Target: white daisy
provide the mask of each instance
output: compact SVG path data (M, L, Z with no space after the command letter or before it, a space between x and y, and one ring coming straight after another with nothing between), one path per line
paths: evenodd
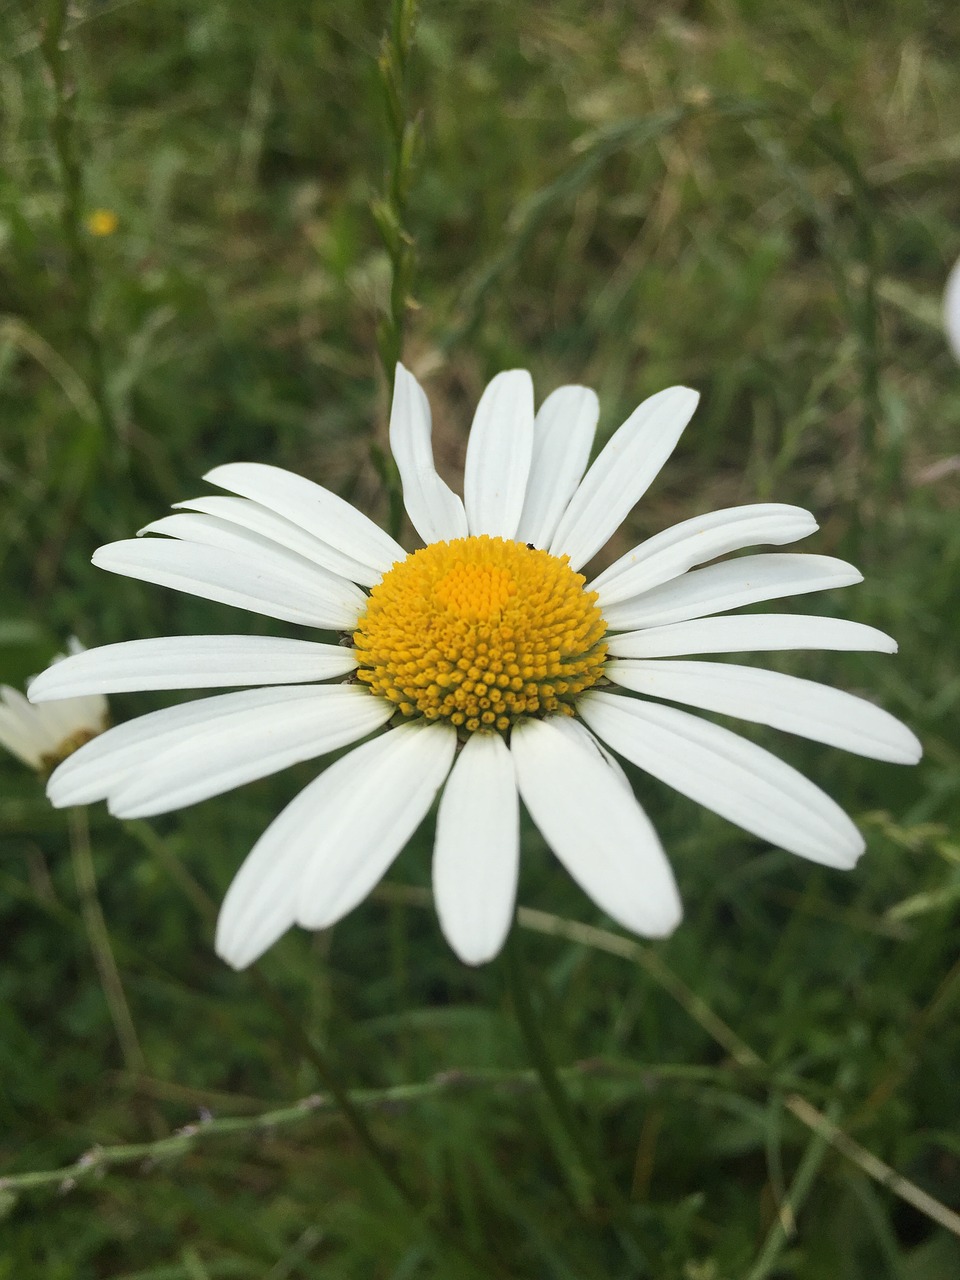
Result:
M109 719L107 699L100 693L60 700L50 704L32 705L20 691L8 685L0 685L0 744L27 765L40 772L47 772L82 745L105 730ZM72 637L67 645L71 654L83 653L83 646ZM56 664L64 660L67 655L59 655L53 660Z
M960 260L957 261L949 275L944 297L943 310L944 327L952 350L956 358L960 362Z
M793 543L818 528L809 512L779 503L737 507L692 518L643 542L588 583L579 571L611 537L656 476L695 410L697 394L676 386L641 403L587 469L598 413L596 396L583 387L561 387L534 413L532 380L524 370L501 373L485 388L469 435L462 502L434 469L429 403L416 379L399 366L389 436L410 521L426 545L410 554L341 498L302 477L260 463L219 465L205 478L231 495L199 497L140 532L165 535L108 544L93 561L108 570L344 636L345 645L240 636L169 637L112 645L77 656L46 671L30 689L33 700L126 690L259 686L157 711L111 730L63 763L50 780L49 797L59 807L104 799L118 817L146 817L189 805L290 765L362 742L327 767L266 829L228 889L217 928L217 952L238 969L251 963L291 926L327 928L357 905L377 883L440 795L433 863L435 901L443 933L463 961L480 964L499 952L512 920L518 872L520 800L567 871L606 914L641 936L667 936L682 917L677 887L657 836L610 749L762 839L827 866L851 868L865 845L854 824L824 792L754 742L670 704L678 703L772 726L882 760L913 764L922 750L911 731L867 701L804 679L722 663L685 660L687 655L802 648L896 651L893 640L868 626L816 615L715 616L751 603L856 583L858 570L829 556L764 553L706 564L742 548Z

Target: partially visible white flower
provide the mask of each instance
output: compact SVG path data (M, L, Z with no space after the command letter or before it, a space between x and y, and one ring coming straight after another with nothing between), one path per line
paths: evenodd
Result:
M949 342L956 358L960 361L960 260L957 261L949 275L944 297L944 325Z
M111 812L126 819L170 812L309 759L351 748L310 782L264 832L230 886L218 922L216 950L238 969L251 963L295 923L311 930L330 926L357 905L377 883L439 797L433 864L434 895L442 931L463 961L481 964L500 950L512 921L517 884L521 802L565 869L604 912L638 935L667 936L682 917L679 894L661 843L611 751L763 840L830 867L850 868L865 848L861 833L828 795L756 743L682 707L762 724L880 760L915 764L922 750L911 730L866 700L811 681L699 656L797 649L896 651L895 641L870 627L830 617L798 614L736 615L742 606L861 582L858 570L832 557L776 551L720 560L736 551L795 543L818 528L811 513L780 503L743 506L695 516L638 544L588 583L581 570L612 537L674 449L698 401L695 392L678 386L651 396L630 415L588 467L600 407L586 387L560 387L534 412L533 382L525 371L501 372L483 392L468 439L462 500L435 471L428 400L414 377L398 366L389 437L411 523L426 545L410 553L340 497L300 476L260 463L217 466L206 478L226 495L197 497L140 532L150 536L107 545L93 556L101 568L311 628L342 633L343 644L242 635L134 640L83 654L43 674L29 694L36 702L81 694L185 688L237 690L156 711L113 729L65 762L51 778L47 794L57 807L106 799Z
M3 684L0 688L0 744L30 767L40 772L47 772L73 752L106 729L110 720L107 699L101 694L69 698L55 702L32 705L19 690ZM84 651L84 647L74 637L68 641L69 654L74 655ZM60 662L69 655L59 654L53 661Z

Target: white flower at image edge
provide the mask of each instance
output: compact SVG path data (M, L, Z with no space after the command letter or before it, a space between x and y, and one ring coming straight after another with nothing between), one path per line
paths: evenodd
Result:
M960 362L960 260L957 261L949 275L945 292L943 308L944 327L953 353Z
M109 721L109 708L105 697L100 693L36 705L32 705L20 691L8 685L0 685L0 744L32 769L44 773L88 741L105 730ZM75 655L84 649L74 637L68 643L69 653ZM54 659L55 663L64 661L67 655L60 655Z
M834 801L791 767L744 737L671 703L741 718L881 760L914 764L922 749L907 727L869 702L806 679L688 656L802 648L895 652L895 641L871 627L826 616L730 614L740 606L857 583L862 575L846 562L820 555L767 552L709 563L743 548L794 543L818 528L809 512L782 503L739 506L691 518L640 543L588 583L579 571L610 539L668 459L697 404L697 393L678 386L651 396L632 413L587 468L599 412L596 396L581 386L560 387L534 413L533 382L526 371L501 372L484 390L467 445L463 500L441 479L434 464L429 403L415 377L398 366L389 437L410 522L426 546L410 554L343 499L300 476L256 462L218 466L205 477L226 494L196 498L140 532L157 535L104 545L92 559L105 569L294 623L344 634L345 644L240 635L156 638L111 645L77 655L47 670L29 690L33 700L138 690L256 686L153 712L112 729L71 756L50 778L49 797L57 807L105 800L117 817L146 817L192 804L291 765L354 745L305 788L263 833L228 889L217 926L216 951L238 969L251 963L295 923L312 930L331 926L370 893L439 797L432 881L441 929L459 957L475 965L497 954L512 922L518 874L520 801L564 867L601 909L629 931L652 937L668 935L681 920L681 904L670 865L613 752L763 840L829 867L850 868L865 848L861 834Z

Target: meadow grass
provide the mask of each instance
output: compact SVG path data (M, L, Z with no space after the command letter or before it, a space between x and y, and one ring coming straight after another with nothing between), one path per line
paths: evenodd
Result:
M758 738L827 787L868 834L868 853L853 874L830 873L765 846L639 774L631 777L677 868L687 919L670 941L642 947L607 929L530 828L525 830L519 929L532 1000L593 1158L628 1202L615 1212L563 1173L578 1163L527 1058L502 962L470 971L446 949L429 905L429 832L417 835L379 892L329 934L289 934L250 975L231 972L212 953L212 917L235 868L271 817L315 772L307 765L150 823L53 812L39 782L7 756L0 760L0 1177L0 1279L457 1278L475 1264L450 1256L452 1238L487 1276L680 1280L953 1280L960 1273L957 910L960 905L959 377L938 327L939 290L960 247L960 11L940 3L552 3L424 5L408 62L402 122L418 119L419 142L401 187L377 63L387 4L119 1L71 8L5 4L0 20L0 561L0 678L19 685L75 632L87 645L176 632L269 630L269 622L95 571L89 554L203 490L201 473L229 459L267 461L316 478L388 525L398 514L386 443L387 384L377 354L399 349L393 271L407 273L402 355L429 387L441 470L458 477L471 411L487 378L502 367L530 367L540 397L564 381L597 388L604 438L645 395L678 381L703 393L680 448L607 556L679 519L734 502L774 500L809 506L823 525L808 549L856 559L866 582L815 604L892 632L900 655L782 655L768 665L868 693L912 725L926 745L921 766L902 770L764 732ZM325 1096L330 1073L348 1090L418 1211L402 1198ZM117 720L161 704L155 695L113 699ZM92 234L95 209L116 215L110 234ZM87 844L107 933L98 929ZM123 986L103 979L109 946Z

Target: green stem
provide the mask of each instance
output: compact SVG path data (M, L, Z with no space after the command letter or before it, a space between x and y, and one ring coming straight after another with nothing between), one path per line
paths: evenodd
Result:
M306 1059L310 1062L320 1083L352 1132L356 1140L411 1216L432 1238L434 1247L458 1266L458 1274L489 1280L490 1267L466 1251L452 1231L442 1224L426 1221L421 1203L397 1168L393 1157L374 1135L354 1096L341 1083L330 1059L305 1031L273 984L256 968L247 971L248 979L280 1019ZM129 823L140 842L161 864L203 918L210 924L215 924L218 911L214 902L160 837L145 822Z
M599 1195L605 1203L604 1209L614 1217L612 1228L625 1255L639 1273L645 1263L642 1247L635 1237L634 1224L630 1222L631 1206L615 1183L602 1159L584 1131L549 1049L531 1000L529 974L523 956L519 925L515 924L508 938L504 951L508 984L519 1027L532 1063L566 1141L562 1144L554 1139L560 1162L576 1196L582 1202L586 1190L589 1197L587 1204L592 1209Z
M518 1025L530 1060L539 1078L545 1095L559 1124L560 1135L552 1134L560 1165L570 1184L575 1199L581 1208L594 1209L593 1180L589 1171L593 1161L572 1106L564 1088L544 1037L530 997L529 978L524 961L518 930L515 926L505 946L504 954L507 983Z
M418 0L393 0L390 27L382 40L378 63L386 110L389 140L389 152L384 192L371 201L371 209L390 262L391 272L389 308L378 327L378 351L386 380L392 394L396 365L402 355L406 316L415 262L415 244L406 226L408 201L420 137L419 120L410 118L409 93L409 60L417 19Z
M813 1131L787 1195L779 1206L777 1215L769 1230L760 1253L744 1280L766 1280L777 1266L784 1249L796 1230L796 1219L814 1183L829 1147L825 1134ZM835 1106L826 1115L832 1124L838 1110Z
M280 1128L298 1128L317 1116L336 1116L337 1105L332 1097L318 1092L289 1104L248 1115L207 1116L181 1128L174 1134L149 1142L95 1146L72 1163L56 1168L0 1175L0 1192L26 1192L51 1187L67 1190L74 1184L118 1168L184 1157L208 1142L233 1135L269 1134ZM448 1071L426 1080L374 1089L350 1090L351 1103L365 1110L407 1108L423 1101L484 1091L510 1099L522 1091L537 1091L541 1080L534 1070L477 1069ZM714 1082L718 1072L712 1068L687 1068L673 1064L612 1063L567 1066L559 1071L564 1080L590 1076L600 1084L607 1081L621 1093L626 1084L653 1081L686 1085L693 1081Z
M97 409L97 419L92 421L97 448L102 447L105 438L115 437L117 425L110 400L104 354L95 319L95 284L93 263L84 229L84 179L76 133L76 87L71 81L67 59L68 45L65 30L69 7L68 0L52 0L39 50L49 74L53 94L53 111L50 123L51 135L59 167L62 191L61 224L70 262L70 271L76 299L78 328L87 350L90 370L90 390Z
M86 812L84 808L71 808L68 813L69 842L74 874L80 901L81 915L127 1071L136 1076L147 1074L147 1064L139 1042L111 945L109 933L99 901Z
M99 899L86 808L79 807L68 810L68 828L71 859L80 902L81 917L127 1072L136 1080L148 1075L149 1069L137 1035ZM158 1110L152 1105L143 1106L138 1103L137 1107L144 1122L156 1136L170 1132Z

